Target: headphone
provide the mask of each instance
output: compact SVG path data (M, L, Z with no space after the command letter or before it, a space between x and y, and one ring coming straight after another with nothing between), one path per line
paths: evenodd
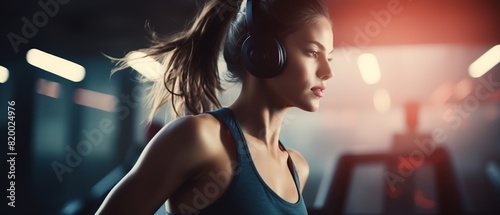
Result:
M255 4L253 0L247 0L246 11L246 20L249 31L247 38L243 42L241 50L241 54L243 65L247 71L248 71L254 76L260 78L270 78L278 76L282 71L286 62L286 51L283 43L274 37L258 31L257 27L254 22L253 11Z

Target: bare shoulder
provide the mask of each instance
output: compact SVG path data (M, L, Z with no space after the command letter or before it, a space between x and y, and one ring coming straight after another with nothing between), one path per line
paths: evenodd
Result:
M210 131L215 131L218 124L217 120L207 114L203 114L195 116L184 116L177 119L169 123L163 127L153 139L152 142L156 137L161 139L169 136L170 135L181 136L187 139L193 139L204 138L206 134L210 134Z
M150 143L162 145L169 148L174 147L177 151L182 152L182 151L191 152L191 156L199 157L201 155L195 153L209 153L214 152L215 148L212 140L220 129L220 125L216 119L206 114L203 114L195 116L183 116L165 125L151 141Z
M197 169L210 159L216 155L217 145L211 140L219 124L206 116L186 116L175 120L163 127L152 139L146 146L134 166L127 174L113 189L108 195L96 214L152 214L188 180L195 174ZM135 207L140 204L142 207Z
M288 148L287 150L290 155L299 176L301 189L302 191L309 175L309 166L306 159L303 157L301 153L293 149Z
M216 156L221 147L214 143L220 124L213 117L202 114L203 115L181 117L165 125L151 140L147 145L138 161L144 161L135 166L138 168L143 167L148 169L154 167L162 166L171 169L177 169L179 175L184 175L184 179L189 176L194 169Z

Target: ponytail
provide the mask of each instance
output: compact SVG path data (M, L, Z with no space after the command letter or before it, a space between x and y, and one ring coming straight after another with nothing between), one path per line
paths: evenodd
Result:
M152 108L147 120L151 122L153 117L163 105L170 101L173 108L170 112L170 116L174 118L189 114L195 115L221 107L216 90L223 91L220 81L218 67L218 60L222 45L231 23L236 16L240 9L242 0L208 0L194 21L185 30L167 38L163 38L152 32L152 46L138 51L146 54L146 56L154 58L163 65L161 78L153 80L143 76L142 81L154 81L148 90L146 104ZM138 59L129 59L134 52L130 52L123 59L118 59L117 68L112 71L113 73L131 66L131 62Z

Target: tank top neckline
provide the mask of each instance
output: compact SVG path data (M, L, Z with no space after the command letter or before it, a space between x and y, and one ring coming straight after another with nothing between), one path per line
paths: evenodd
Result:
M288 156L287 162L290 162L291 165L287 164L289 171L293 178L295 187L295 191L298 195L298 198L296 202L291 202L286 200L280 196L273 190L269 186L264 180L259 173L254 163L248 147L247 142L238 120L237 120L236 116L232 110L226 107L221 108L228 112L234 124L237 131L238 138L233 136L236 144L241 144L243 148L244 152L241 152L241 146L237 145L238 159L239 165L241 165L242 160L241 156L246 156L253 171L253 172L260 182L265 189L269 192L281 202L285 204L290 206L299 205L303 199L303 198L300 192L300 183L293 160L292 160L290 155L279 139L279 144L281 148L287 152ZM242 140L237 142L237 139ZM234 181L238 178L233 178ZM234 136L233 132L230 133Z

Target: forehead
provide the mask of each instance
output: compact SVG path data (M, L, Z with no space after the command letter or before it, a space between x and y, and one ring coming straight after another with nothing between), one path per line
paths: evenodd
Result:
M294 32L285 37L285 41L289 41L291 42L298 43L312 41L316 41L324 45L326 49L332 49L333 45L333 34L331 25L327 18L323 16L319 16L310 22L305 24L299 28Z

